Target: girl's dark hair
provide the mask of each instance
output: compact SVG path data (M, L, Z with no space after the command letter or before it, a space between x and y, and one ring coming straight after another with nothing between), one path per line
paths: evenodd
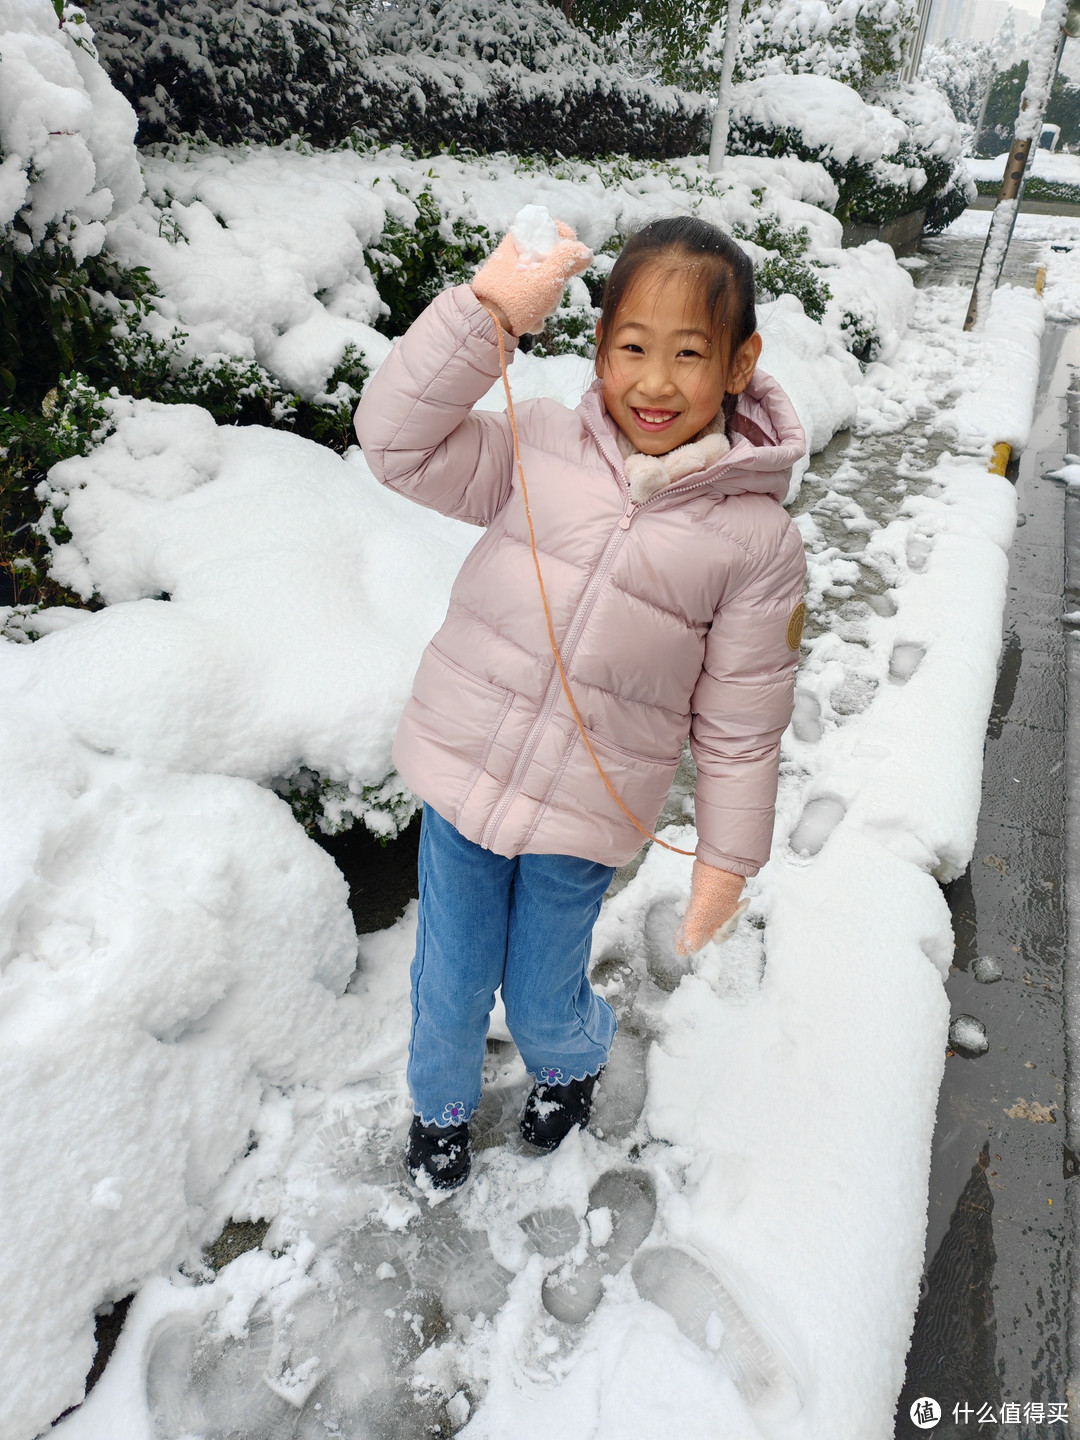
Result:
M617 311L630 286L643 267L665 254L694 262L694 268L699 273L705 307L712 320L714 339L726 338L729 358L757 329L753 267L748 256L725 231L697 217L685 215L656 220L631 233L608 276L602 296L600 348L602 352L614 328Z

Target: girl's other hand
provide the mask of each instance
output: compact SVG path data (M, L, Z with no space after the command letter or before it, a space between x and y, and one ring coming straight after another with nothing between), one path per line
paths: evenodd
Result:
M576 239L575 232L562 222L557 222L561 241L536 264L522 265L519 251L512 235L508 233L473 278L471 286L478 298L510 333L516 336L541 331L548 316L557 308L568 280L586 269L593 259L591 250Z
M743 877L696 860L693 865L691 895L687 911L675 937L676 952L680 955L696 953L713 937L718 930L735 917L745 882Z

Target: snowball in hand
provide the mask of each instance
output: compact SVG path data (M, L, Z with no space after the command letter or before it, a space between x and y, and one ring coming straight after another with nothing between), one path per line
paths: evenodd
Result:
M538 265L562 240L554 216L542 205L528 204L519 211L511 227L510 232L518 251L518 264L522 267Z

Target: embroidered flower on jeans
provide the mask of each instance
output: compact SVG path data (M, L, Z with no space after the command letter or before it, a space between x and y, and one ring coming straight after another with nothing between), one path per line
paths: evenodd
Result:
M466 1108L462 1102L456 1101L446 1105L442 1114L442 1121L446 1124L462 1124L466 1118Z
M543 1067L537 1073L537 1078L539 1083L546 1085L554 1085L560 1083L563 1078L563 1073L561 1069L556 1067Z

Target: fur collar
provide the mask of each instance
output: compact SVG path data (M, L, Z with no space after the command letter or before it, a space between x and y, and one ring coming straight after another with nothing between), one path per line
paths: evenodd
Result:
M720 460L731 448L725 430L725 420L722 412L690 441L662 455L650 456L637 450L623 432L619 431L617 439L629 485L631 499L638 504L644 503L666 486L709 468Z

